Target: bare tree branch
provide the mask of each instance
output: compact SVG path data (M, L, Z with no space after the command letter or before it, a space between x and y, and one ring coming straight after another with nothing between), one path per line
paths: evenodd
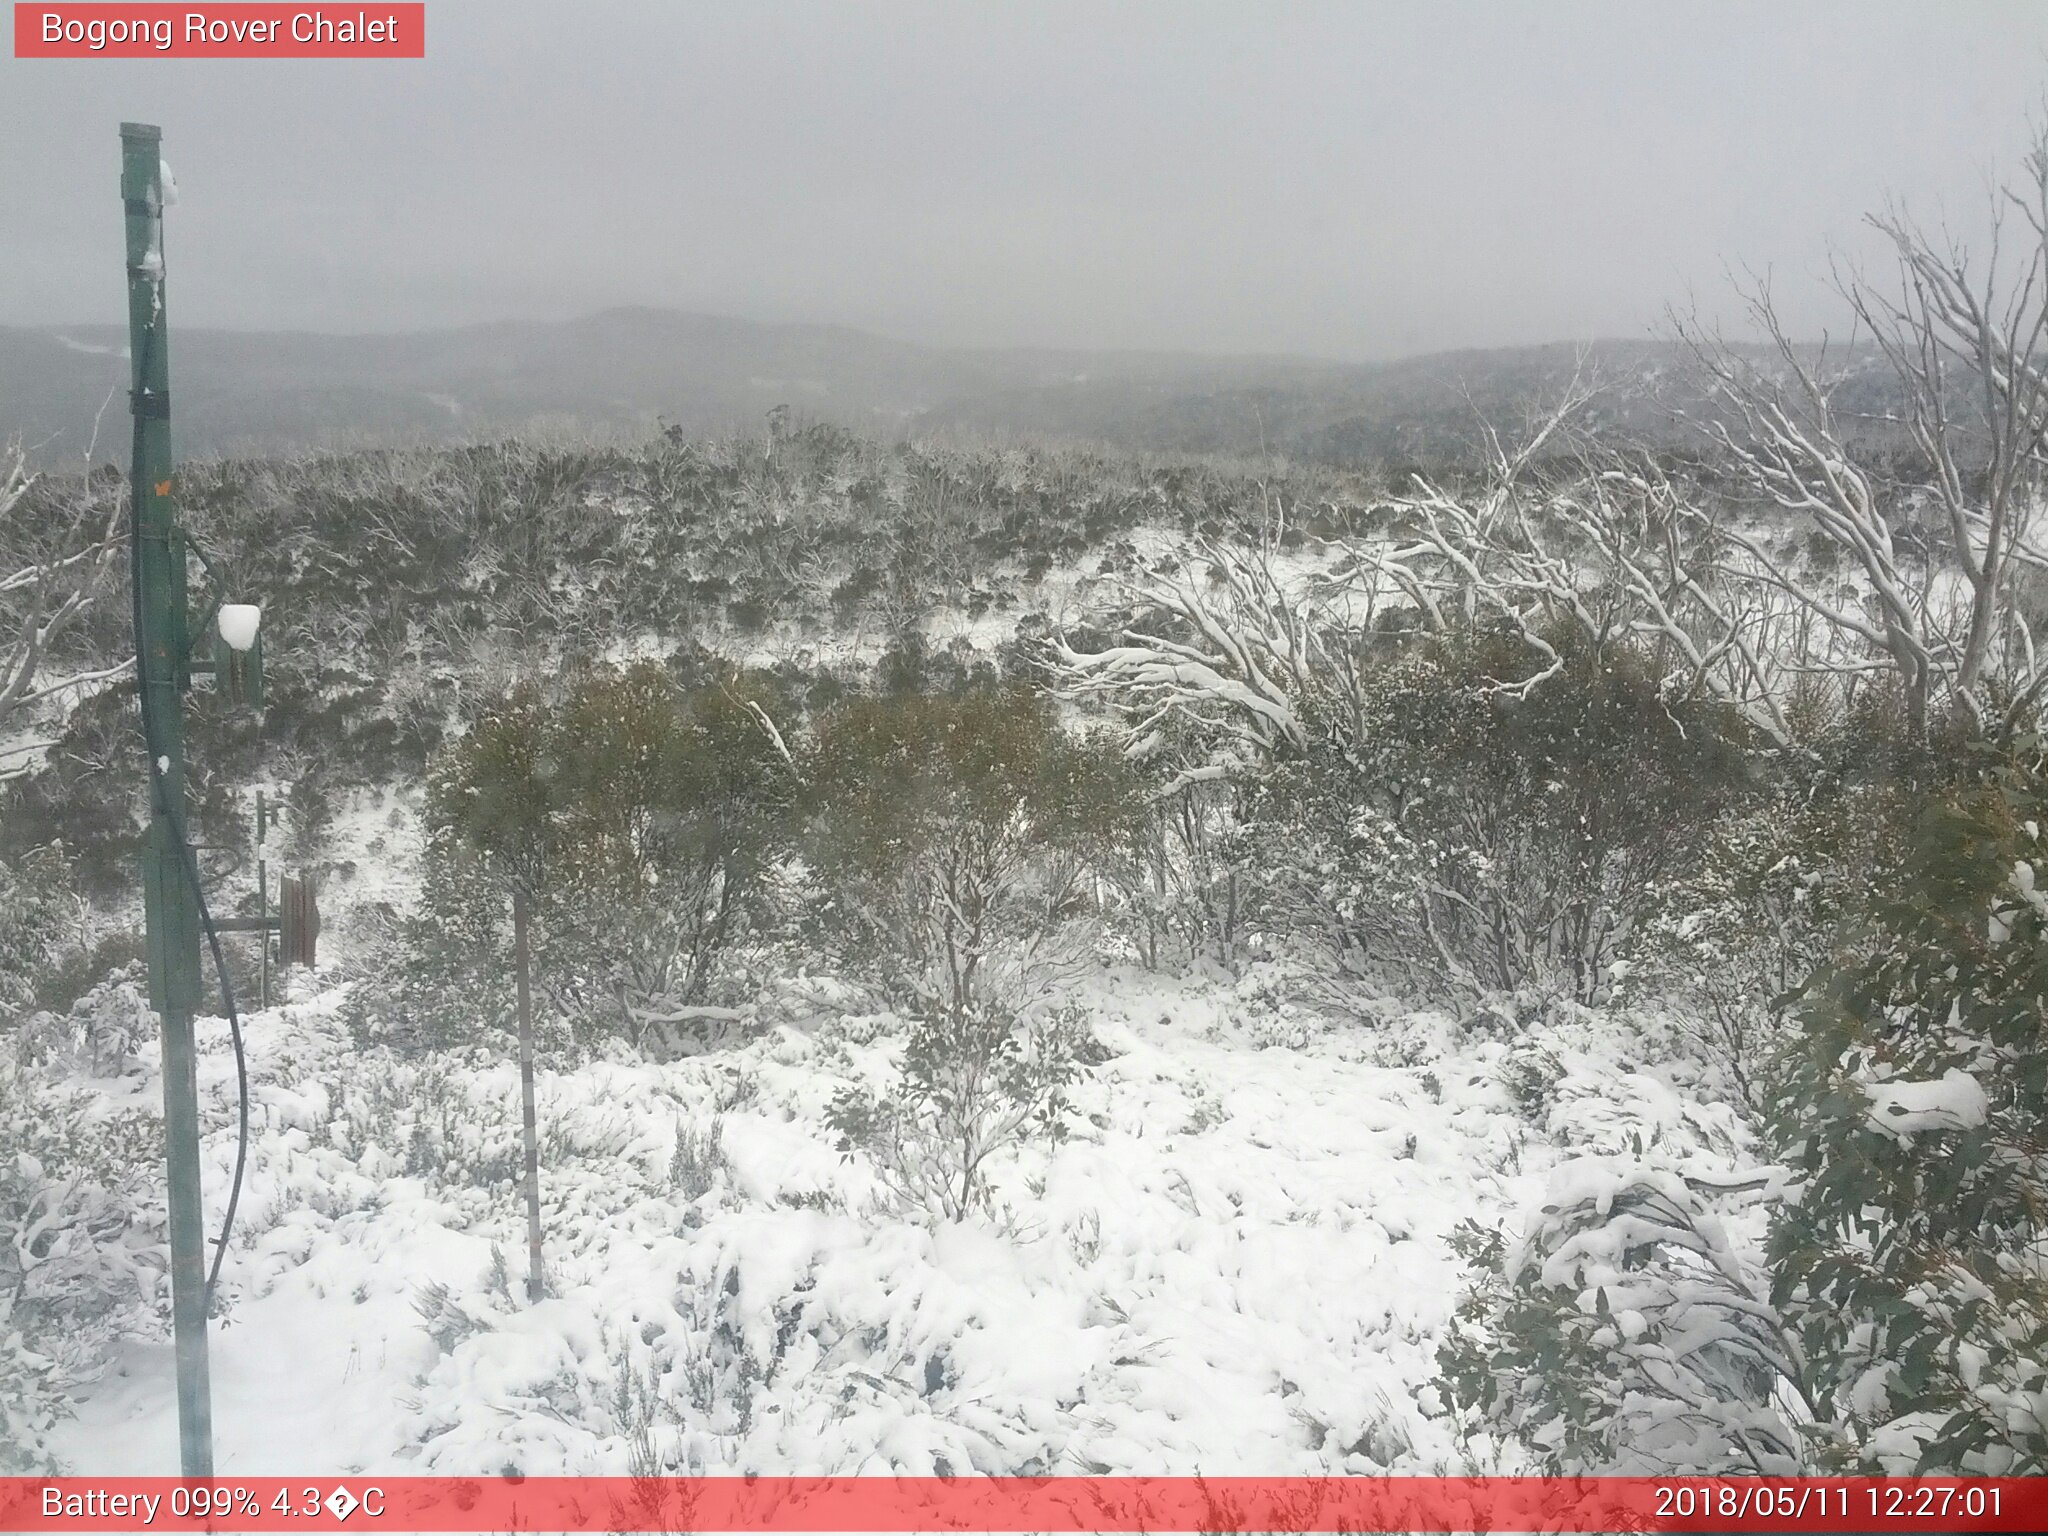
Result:
M123 502L120 497L109 497L104 521L95 517L56 551L35 550L11 570L0 571L0 675L0 730L5 730L12 715L35 704L95 686L129 671L132 661L110 666L72 663L67 669L50 670L61 639L79 624L95 598L118 549ZM16 442L0 453L0 527L18 514L38 478L28 472L22 448ZM0 778L26 772L27 759L11 753L9 767L0 767Z

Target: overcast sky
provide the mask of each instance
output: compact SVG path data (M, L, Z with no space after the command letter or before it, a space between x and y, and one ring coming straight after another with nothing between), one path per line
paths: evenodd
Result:
M853 325L935 343L1184 348L1374 358L1454 347L1649 333L1687 289L1715 304L1729 262L1773 266L1804 329L1824 323L1817 283L1831 241L1856 248L1858 218L1889 195L1976 226L1989 175L2016 165L2048 78L2048 5L2036 3L1299 3L688 0L555 4L430 0L424 62L0 60L0 323L122 321L117 123L157 121L184 193L167 237L175 317L182 325L398 331L505 317L558 318L627 302Z

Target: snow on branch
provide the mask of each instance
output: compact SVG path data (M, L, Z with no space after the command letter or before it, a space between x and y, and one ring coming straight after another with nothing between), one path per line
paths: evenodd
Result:
M1122 644L1084 654L1060 639L1053 647L1053 666L1060 695L1071 701L1104 705L1126 722L1128 753L1137 758L1160 749L1170 728L1190 730L1216 754L1268 756L1303 750L1310 740L1301 702L1335 673L1331 615L1305 585L1286 581L1270 542L1252 548L1202 540L1184 567L1123 589L1145 622L1126 629Z
M1741 290L1749 321L1768 344L1762 360L1689 322L1679 327L1710 387L1715 414L1704 426L1746 488L1762 504L1805 521L1846 559L1854 581L1829 592L1772 556L1759 538L1730 536L1724 575L1791 600L1854 647L1887 660L1916 728L1924 728L1935 708L1954 701L1981 731L2009 731L2048 688L2048 676L2015 597L2019 573L2048 565L2034 528L2048 482L2048 376L2040 363L2048 342L2048 130L2038 134L2023 177L1995 199L1989 247L1975 256L1950 235L1934 235L1897 208L1869 220L1891 247L1895 276L1884 285L1838 267L1835 285L1880 362L1897 405L1876 413L1847 412L1836 402L1842 386L1867 370L1789 340L1764 277ZM1911 453L1910 479L1888 479L1851 434L1893 436Z
M113 563L119 542L122 499L110 496L104 521L95 516L82 532L55 551L39 550L0 574L0 686L0 729L5 729L11 715L38 702L78 692L129 672L132 660L110 665L77 665L52 673L51 664L64 634L77 626L94 600L103 575ZM7 526L35 483L18 442L0 453L0 527ZM2 778L25 770L29 760L16 753L0 771Z
M1632 641L1664 659L1668 700L1711 698L1732 707L1770 741L1788 739L1781 701L1791 669L1815 660L1789 603L1772 593L1734 589L1717 578L1713 555L1729 536L1716 518L1651 460L1601 446L1577 428L1576 419L1597 392L1575 378L1556 407L1538 421L1513 453L1495 445L1491 474L1474 490L1456 493L1421 475L1388 506L1385 527L1351 545L1352 564L1362 580L1389 587L1412 604L1424 628L1441 632L1460 624L1494 625L1518 637L1535 659L1531 671L1495 682L1504 693L1523 697L1560 670L1559 637L1572 631L1591 644Z

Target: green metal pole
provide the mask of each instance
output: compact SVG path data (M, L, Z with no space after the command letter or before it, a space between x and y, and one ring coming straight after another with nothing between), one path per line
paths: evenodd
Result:
M201 999L198 910L180 837L184 816L182 693L188 674L186 560L174 502L162 240L160 130L152 125L123 123L121 192L125 210L134 429L131 505L134 522L138 685L150 763L151 813L143 872L152 1004L161 1016L173 1314L180 1417L181 1471L187 1477L212 1477L213 1467L197 1100L192 1020Z

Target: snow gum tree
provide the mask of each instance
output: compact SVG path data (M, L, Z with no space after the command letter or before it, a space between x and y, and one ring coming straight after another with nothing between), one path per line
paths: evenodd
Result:
M0 449L0 725L14 730L38 705L76 696L125 672L130 663L94 653L87 625L121 545L117 535L125 501L115 485L87 475L77 492L43 497L17 443ZM52 743L31 737L0 746L0 781L21 775L33 761L30 754Z
M1980 733L1999 737L2025 727L2048 681L2022 597L2048 563L2036 524L2048 462L2048 127L2037 131L2021 173L1993 195L1989 239L1973 250L1953 234L1928 230L1903 209L1891 208L1867 221L1889 247L1895 271L1886 281L1845 270L1836 285L1888 375L1877 426L1903 443L1896 456L1873 450L1870 413L1856 408L1863 371L1852 358L1800 346L1786 331L1767 280L1753 282L1744 295L1752 327L1767 343L1762 359L1693 323L1680 322L1713 399L1704 427L1720 448L1722 464L1756 503L1812 532L1850 580L1826 579L1788 559L1762 534L1720 521L1709 579L1747 610L1788 605L1823 642L1829 670L1845 688L1876 670L1896 684L1914 730L1929 731L1953 707Z

